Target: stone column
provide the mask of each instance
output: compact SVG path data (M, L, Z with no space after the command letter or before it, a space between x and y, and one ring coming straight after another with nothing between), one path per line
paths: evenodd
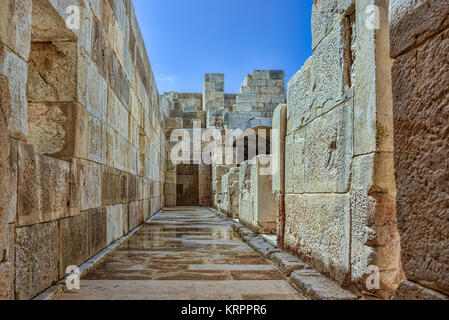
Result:
M272 146L273 168L272 189L275 200L275 210L277 214L277 243L280 248L283 248L284 244L285 218L285 205L284 201L285 195L285 140L287 125L287 104L282 104L275 109L273 117L273 125L271 138Z

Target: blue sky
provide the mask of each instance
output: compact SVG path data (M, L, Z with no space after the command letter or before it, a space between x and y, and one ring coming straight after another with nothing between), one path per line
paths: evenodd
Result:
M137 17L140 25L160 93L168 91L187 92L202 92L204 73L225 73L225 93L237 93L246 74L255 69L283 69L286 73L286 80L290 79L312 53L311 46L311 7L314 0L133 0Z

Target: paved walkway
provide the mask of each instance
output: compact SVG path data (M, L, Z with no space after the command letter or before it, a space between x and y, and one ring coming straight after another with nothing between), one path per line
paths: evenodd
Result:
M240 239L232 230L228 221L219 220L210 210L199 208L178 208L164 211L145 225L81 280L81 290L65 291L55 298L62 300L78 300L101 299L137 300L144 299L154 300L165 299L174 300L178 299L189 300L203 299L208 300L248 300L303 299L287 282L285 278L268 259L263 258Z

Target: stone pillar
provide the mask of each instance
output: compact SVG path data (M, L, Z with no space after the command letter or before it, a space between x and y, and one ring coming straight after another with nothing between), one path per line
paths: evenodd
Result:
M285 195L285 140L287 125L287 105L283 104L278 106L275 110L273 116L273 125L271 137L273 164L273 172L272 189L275 200L275 209L277 216L277 241L278 247L283 248L284 244L285 216L285 205L284 201Z
M238 186L239 178L239 167L235 167L230 169L230 171L222 177L222 188L223 194L221 206L221 211L226 214L233 218L237 216L238 218L238 196L239 190Z
M259 155L252 160L242 163L240 171L240 200L239 217L240 221L258 233L273 234L276 232L276 220L275 199L272 190L271 156L265 155Z
M395 188L393 158L393 137L390 59L389 55L388 0L349 0L335 1L314 1L312 12L312 45L314 54L290 81L288 86L286 156L285 236L283 241L286 248L299 254L321 272L359 293L387 298L393 293L402 277L399 255L400 247L395 208ZM380 286L367 286L368 277L372 274L373 270L379 270ZM369 16L368 11L373 11L374 16Z
M395 299L449 299L449 190L448 186L449 176L449 129L449 62L448 58L449 46L449 1L410 1L390 0L390 12L391 56L395 59L392 67L393 91L393 105L395 148L394 152L397 189L397 207L398 225L401 238L401 252L403 269L408 280L402 281L395 294Z

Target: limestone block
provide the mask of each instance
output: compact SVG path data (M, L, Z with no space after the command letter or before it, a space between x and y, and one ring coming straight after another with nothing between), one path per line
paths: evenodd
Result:
M82 157L87 158L88 136L87 123L88 125L88 113L86 109L79 104L70 102L64 103L29 103L28 116L29 134L28 141L34 145L38 153L62 157Z
M338 21L354 1L352 0L321 0L319 1L314 1L312 9L312 48L315 49L320 42L326 37L335 26Z
M288 277L294 271L302 269L306 269L310 268L309 266L302 261L296 257L288 253L284 252L279 252L271 255L271 259L273 262L280 270L284 275Z
M223 175L229 172L229 167L226 165L214 165L212 171L212 179L215 180L221 181Z
M104 163L103 152L103 148L105 145L104 141L104 137L102 127L102 122L95 117L89 114L88 121L88 159L95 162L100 163Z
M107 246L107 213L106 208L95 208L81 214L88 216L89 240L89 256L91 257L95 255Z
M129 223L129 229L132 230L138 226L143 222L143 212L139 207L139 202L131 202L129 205L129 211L128 215Z
M239 94L236 99L237 104L244 103L256 103L258 99L257 98L258 95L254 94Z
M0 184L0 207L2 211L2 214L0 218L0 252L6 251L7 233L8 224L16 222L17 216L18 184L18 145L16 139L8 139L7 128L7 124L0 120L0 147L2 151L0 157L0 175L2 178ZM0 106L1 109L4 106Z
M254 79L266 79L266 80L270 79L270 71L268 70L255 70L254 69L253 74Z
M236 181L230 185L228 189L229 207L229 214L232 219L238 219L239 215L239 200L240 196L239 181Z
M21 59L2 44L0 44L0 75L5 75L8 79L8 83L10 99L10 117L8 127L10 134L11 135L17 138L26 139L28 132L28 125L27 121L28 117L28 105L26 91L26 85L28 77L28 66L26 62Z
M351 223L351 272L353 281L359 281L364 291L367 292L366 281L369 266L373 265L380 268L380 289L370 291L374 295L389 299L403 276L400 260L400 240L397 225L395 202L395 188L393 155L389 153L379 153L357 157L353 160L351 194L351 210L352 214Z
M108 97L107 88L107 84L105 80L98 72L94 65L90 65L88 70L87 81L87 107L88 111L98 119L104 121L106 118L106 113L107 95Z
M165 195L165 206L168 207L176 207L176 195Z
M137 176L130 174L132 175L128 175L128 180L127 178L128 185L127 189L128 195L128 200L129 202L136 201L138 197L138 183Z
M443 30L449 26L449 22L446 17L449 13L449 0L432 1L428 2L416 0L392 0L390 3L390 15L391 53L392 57L396 57L403 53L408 49L417 45L425 41L433 35Z
M117 170L104 165L102 173L101 194L101 206L109 206L117 204L121 202L123 198L122 174Z
M348 195L338 194L304 195L291 195L287 194L285 198L285 246L287 249L300 254L306 260L311 262L318 271L328 274L340 283L344 281L350 271L349 266L350 230L350 200Z
M240 196L239 201L239 221L248 226L252 225L254 220L254 198L251 192L251 173L255 165L249 161L246 161L240 164L239 181Z
M127 208L127 205L118 204L120 205L110 206L106 207L107 215L107 233L106 240L107 244L110 244L118 239L123 236L123 222L124 208Z
M447 67L447 54L449 47L449 31L446 30L420 46L401 56L395 60L392 71L393 81L393 102L395 137L395 170L397 186L397 207L398 225L401 237L402 263L408 280L421 283L434 290L449 294L449 264L447 263L449 254L449 229L447 197L447 169L449 156L447 124L449 120L447 98L449 94L449 71Z
M340 287L338 283L327 278L321 274L313 270L297 270L292 273L290 277L290 283L309 299L314 300L356 300L359 298L352 293Z
M42 218L42 198L40 161L41 161L40 157L34 150L33 146L31 145L20 142L18 146L18 201L17 205L18 217L18 222L19 226L30 225L35 224L40 222Z
M270 79L275 80L283 80L285 76L285 72L282 70L271 70L269 71L270 77Z
M70 190L70 163L65 161L53 158L42 156L40 159L40 171L41 194L42 222L50 221L60 219L69 216L69 207L71 195Z
M66 276L66 268L69 266L78 266L85 262L89 257L89 243L88 214L82 214L78 216L62 219L58 221L59 227L59 239L60 243L59 254L59 278L62 278Z
M29 101L39 102L42 101L48 102L67 101L73 101L76 95L76 84L77 78L76 74L77 66L77 46L76 42L39 42L37 43L32 43L29 61L29 70L27 86L27 96Z
M273 122L272 139L275 139L275 141L272 140L273 150L272 149L273 169L272 188L273 192L278 191L284 191L285 181L284 182L285 176L284 174L285 170L285 137L287 126L287 105L279 105L276 109L273 115Z
M315 100L314 88L316 84L315 78L314 57L310 57L305 63L303 67L292 77L288 84L287 97L288 108L287 106L288 127L287 132L290 133L307 123L314 118L312 106Z
M347 192L349 185L352 151L352 103L348 102L341 105L330 112L315 120L310 125L306 127L306 136L304 157L305 169L305 188L306 192L335 192L342 193Z
M30 299L53 284L58 278L59 237L58 232L58 224L55 220L54 222L39 224L26 227L21 227L16 229L16 273L15 286L16 298L20 300L25 300Z
M377 0L376 5L379 9L379 19L381 28L377 30L369 30L366 26L366 18L364 14L356 15L355 38L352 50L355 57L352 67L351 76L354 92L354 155L366 154L377 151L382 152L393 152L393 132L391 68L392 62L389 53L390 46L388 25L388 0ZM356 10L364 10L372 1L364 0L356 3Z
M31 31L32 1L30 0L21 1L17 0L6 0L2 5L2 9L0 13L0 21L2 21L0 28L0 40L13 50L19 54L23 59L27 60L29 55L31 36Z
M275 233L276 228L277 214L275 207L275 200L272 191L271 156L260 155L255 158L255 171L251 174L255 174L255 185L254 200L255 220L259 233Z
M94 163L89 161L81 160L79 161L80 169L80 210L85 211L93 208L97 208L101 206L101 199L102 191L101 193L102 174L100 165Z
M117 132L108 125L107 125L103 123L102 128L105 141L105 145L103 147L103 157L105 165L112 167L114 167L116 155L117 136ZM139 169L140 167L140 162L139 164Z
M426 288L416 283L407 280L403 280L399 285L396 291L394 297L393 295L392 300L409 300L407 301L414 300L449 300L449 297L444 295L440 293Z
M165 125L167 129L178 129L183 128L183 119L181 118L169 118L165 120Z
M14 288L14 267L13 263L9 262L3 262L5 263L0 263L0 300L13 300L15 299Z
M345 99L344 88L349 84L347 79L345 78L350 67L349 63L345 59L349 44L346 43L347 23L347 19L341 19L335 26L332 32L326 37L322 41L315 50L313 60L314 64L315 82L316 87L314 94L316 105L324 108L324 113L336 105L340 103Z

